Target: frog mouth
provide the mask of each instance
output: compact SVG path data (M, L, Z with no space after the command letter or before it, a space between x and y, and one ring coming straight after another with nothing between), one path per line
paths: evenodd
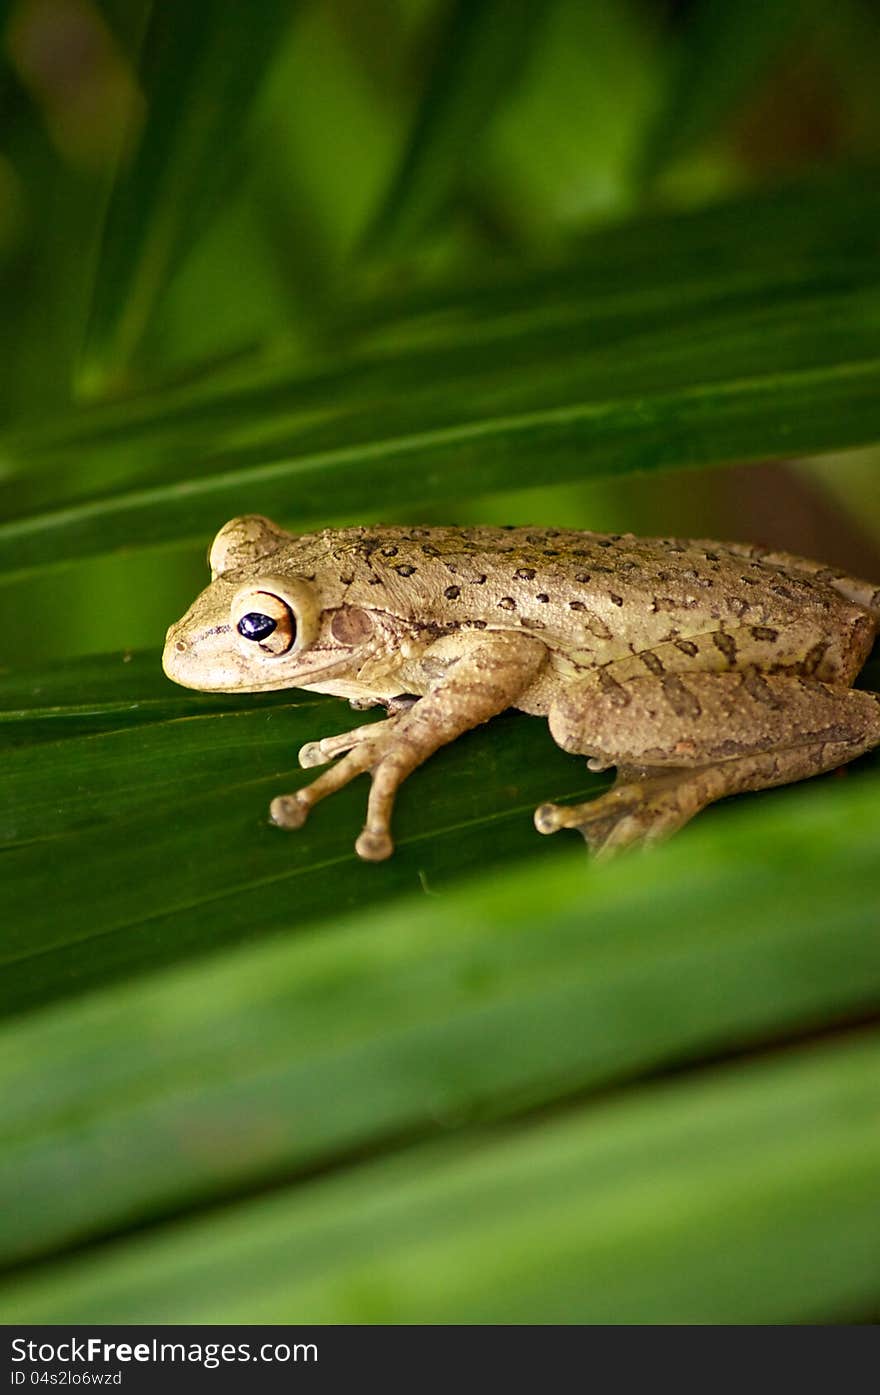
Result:
M358 649L352 648L332 661L308 671L303 671L297 674L295 686L305 689L310 687L316 682L321 682L338 677L357 677L351 673L352 664L358 662L359 658L366 659L372 651L372 646L366 645Z
M367 645L337 653L333 659L311 668L306 664L298 665L292 670L283 666L283 655L273 660L267 657L266 662L279 664L264 678L244 672L233 665L223 665L227 673L222 673L220 662L208 666L211 677L206 679L202 660L197 655L199 646L177 638L176 628L169 630L163 652L162 667L167 677L177 684L197 691L250 693L278 690L287 687L303 689L339 677L355 677L351 671L352 665L368 658L372 647ZM199 640L230 631L230 625L213 627L199 636Z

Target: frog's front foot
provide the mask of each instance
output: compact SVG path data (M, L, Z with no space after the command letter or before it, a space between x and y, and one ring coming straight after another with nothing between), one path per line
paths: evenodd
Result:
M396 715L379 722L371 722L347 732L306 743L299 749L298 758L301 768L312 768L327 764L339 757L353 750L365 740L374 741L380 732L387 733L396 721Z
M540 670L547 654L542 644L531 635L501 633L461 637L450 676L421 697L405 693L392 700L393 712L387 719L304 747L300 758L306 767L338 755L342 757L297 793L278 797L271 805L271 818L282 827L299 827L315 803L344 786L361 773L369 773L371 780L365 824L355 845L358 855L368 861L385 860L393 851L390 821L397 791L407 776L441 747L509 707Z
M300 764L307 767L329 762L340 756L339 760L309 784L296 792L275 797L270 806L270 818L279 828L294 829L301 827L315 804L343 787L360 774L370 772L372 779L367 821L354 847L361 858L372 861L384 860L392 854L394 846L390 831L390 819L396 788L413 763L395 751L395 717L382 722L373 723L353 731L306 745L300 752Z
M317 797L310 793L314 786L309 786L293 794L276 797L270 804L270 818L277 826L291 830L301 827ZM371 828L365 827L354 844L356 851L363 860L374 861L384 860L391 856L394 846L388 827Z

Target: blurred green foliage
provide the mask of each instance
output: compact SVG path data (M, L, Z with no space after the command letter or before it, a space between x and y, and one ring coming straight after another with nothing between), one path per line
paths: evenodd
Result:
M529 823L534 804L603 787L529 719L508 715L443 752L402 791L397 856L382 868L359 865L350 851L365 791L349 788L292 838L265 825L267 800L287 785L299 742L351 724L343 705L304 694L220 699L172 688L157 667L163 630L205 581L205 544L231 513L265 510L292 528L368 519L517 522L756 539L880 578L880 219L880 14L871 0L731 6L720 0L341 0L9 0L0 6L0 549L3 916L0 961L0 1317L6 1320L789 1321L856 1319L880 1306L878 764L713 812L653 856L597 869L564 838L539 841Z

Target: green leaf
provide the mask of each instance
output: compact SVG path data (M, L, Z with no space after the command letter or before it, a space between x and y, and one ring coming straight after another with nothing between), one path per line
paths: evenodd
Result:
M118 977L244 938L308 923L420 885L435 889L470 869L527 855L554 865L565 839L539 840L531 825L532 810L547 798L584 798L608 784L555 746L544 722L509 713L442 750L403 786L396 817L399 846L390 863L362 865L351 848L364 816L365 784L356 782L317 808L303 829L289 834L267 823L271 798L306 782L311 774L295 769L295 754L303 742L349 728L353 716L340 701L287 692L239 698L182 693L158 674L158 656L144 656L129 665L112 655L5 682L4 795L0 825L7 887L0 945L0 1013L8 1013ZM62 918L51 913L44 891L47 860L53 865L53 895L66 907ZM151 662L156 676L143 677Z
M433 61L408 141L368 240L377 249L386 250L420 233L455 194L496 109L516 85L536 45L550 0L453 0L442 33L433 46Z
M805 6L802 0L764 0L747 13L723 0L698 0L691 6L676 58L672 64L667 93L648 132L640 166L643 178L651 179L697 144L713 136L721 122L742 102L765 76L785 46L800 35L811 18L811 6Z
M0 630L24 671L0 673L0 870L0 1256L5 1320L209 1320L768 1321L857 1320L880 1305L878 751L835 776L710 809L667 846L605 866L591 861L574 833L542 840L531 825L537 802L588 797L608 784L555 746L544 722L510 712L444 749L406 782L395 817L396 856L380 866L355 859L367 780L324 802L297 834L268 824L269 799L312 777L295 768L299 744L355 724L343 704L309 694L199 695L165 682L156 650L52 662L57 655L154 639L204 577L197 549L231 513L264 509L296 529L417 512L447 519L533 507L555 525L627 527L623 471L824 451L880 439L879 171L840 168L690 215L650 215L596 232L551 265L470 266L460 284L413 286L417 267L398 265L384 290L373 267L349 266L343 303L328 315L336 273L388 162L399 95L415 74L400 57L425 0L373 19L372 6L315 7L250 115L287 13L277 0L210 3L153 17L145 143L116 186L96 286L84 385L120 395L64 415L73 343L81 337L98 201L90 181L60 173L26 101L15 99L7 158L29 222L7 267L6 404L20 409L0 448L0 575L20 574ZM635 7L619 65L610 25L601 88L620 110L579 145L577 70L560 103L539 96L561 67L534 64L518 105L505 95L530 50L523 6L508 32L493 1L454 9L457 27L426 98L391 216L393 231L422 228L470 174L460 134L490 136L468 192L484 217L547 250L611 170L616 208L628 197L632 142L664 55ZM809 490L783 486L758 519L720 473L658 478L641 499L639 529L659 530L650 499L685 532L719 503L713 535L755 537L855 565L859 528L826 507L813 531L795 517ZM284 193L305 192L325 264L311 332L278 294L288 259L309 276ZM547 183L534 176L543 137L534 113L546 113L560 156ZM109 0L128 49L147 6ZM567 0L555 44L590 31ZM522 208L540 184L562 201L531 220ZM383 50L373 83L364 82L362 33ZM90 558L58 586L56 567ZM598 489L552 488L606 475ZM765 39L738 32L742 56ZM719 99L732 72L719 53Z
M372 915L337 921L351 867L322 862L323 928L213 957L211 961L122 986L8 1023L0 1034L0 1266L185 1207L190 1197L217 1198L339 1162L400 1139L478 1124L649 1071L880 1007L880 942L875 932L877 783L861 778L799 790L711 818L654 856L599 869L561 840L551 863L546 858L453 893L408 899ZM281 848L291 871L253 885L249 899L249 938L273 924L292 932L302 920L295 848ZM220 868L234 854L216 827L211 877L205 881L216 933L203 926L198 946L187 935L189 916L179 911L173 929L203 950L223 942L230 907L214 885ZM126 936L154 935L162 887L116 861L135 916ZM92 891L67 907L71 921L97 904L95 930L101 933L103 862L97 848L81 870ZM194 817L180 784L212 778L205 760L178 774L170 793ZM149 751L129 775L150 804ZM486 856L488 836L473 823L459 832L459 849L475 839ZM179 860L193 857L192 836L175 826ZM165 760L154 781L190 762L180 751ZM31 986L46 979L46 954L30 961ZM235 789L223 814L227 827L238 827ZM65 852L50 840L38 846L44 863ZM363 897L388 894L368 885L376 869L363 869ZM90 838L117 844L111 827ZM91 788L105 786L107 774L98 766ZM175 877L170 846L166 876Z
M555 747L545 724L511 714L498 720L488 743L475 731L440 753L401 793L398 819L399 849L388 864L366 867L352 851L365 813L366 784L360 780L317 810L304 828L291 835L268 824L269 801L312 777L296 767L296 752L305 741L352 727L352 712L340 701L287 692L244 701L179 693L164 677L140 687L143 666L108 657L103 664L57 666L57 677L36 675L6 690L11 706L0 726L7 738L2 819L6 889L0 947L0 1013L16 1012L34 1003L246 937L282 930L424 885L431 887L465 871L532 852L552 859L553 853L531 827L531 811L546 797L583 795L605 784ZM106 700L63 701L83 676ZM44 897L47 857L53 866L53 894L66 909L59 918ZM36 688L37 708L26 696Z
M291 0L250 0L246 6L231 0L202 0L198 6L155 4L151 9L142 48L141 75L147 112L133 158L122 166L111 195L95 279L95 291L80 376L89 392L124 377L170 278L186 251L204 230L231 184L244 170L244 133L253 100L292 18Z
M232 514L260 510L301 528L336 511L358 518L452 502L457 496L532 484L537 460L545 483L625 471L824 451L880 437L880 281L872 238L880 201L877 181L834 178L802 187L781 200L749 201L695 218L654 220L587 243L576 262L549 272L515 276L430 305L424 318L378 319L357 353L291 377L251 367L222 375L217 383L179 389L72 418L66 426L11 437L3 452L14 468L27 469L54 504L33 513L23 475L6 488L10 521L0 525L0 573L22 573L114 549L206 536ZM73 467L78 484L59 494Z
M298 1322L654 1323L807 1322L871 1310L880 1292L879 1121L880 1034L853 1040L633 1091L542 1123L412 1151L175 1226L16 1278L0 1289L0 1306L8 1323L106 1321L109 1301L116 1322L286 1322L294 1312Z

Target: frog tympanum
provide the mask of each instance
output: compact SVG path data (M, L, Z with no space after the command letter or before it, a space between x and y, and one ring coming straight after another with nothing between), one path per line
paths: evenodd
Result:
M233 519L220 530L210 550L212 582L168 633L164 656L165 673L183 686L218 692L250 692L295 687L348 698L354 708L385 706L387 718L304 746L298 756L304 768L336 762L305 788L272 800L271 819L287 829L301 825L314 804L365 771L372 776L365 826L355 845L362 858L379 861L393 852L390 822L395 793L405 777L440 747L510 707L547 718L552 736L565 751L588 757L589 768L618 767L615 786L597 799L570 807L542 804L534 815L539 832L576 827L595 851L605 853L669 836L709 803L735 793L783 784L837 767L880 744L880 697L851 687L880 628L880 589L815 562L752 545L517 527L353 527L296 536L257 515Z

